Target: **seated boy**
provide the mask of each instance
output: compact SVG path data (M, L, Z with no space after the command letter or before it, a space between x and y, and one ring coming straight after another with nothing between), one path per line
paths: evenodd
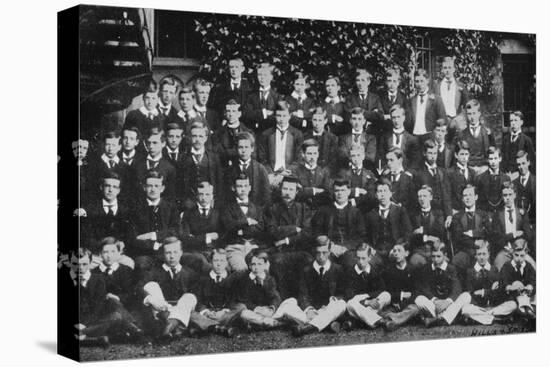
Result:
M432 249L431 258L432 262L424 266L419 270L417 279L415 304L419 307L421 317L426 327L433 326L437 324L442 324L451 325L461 310L464 305L470 303L471 297L468 292L463 292L461 286L455 267L447 262L447 251L444 242L435 242Z
M527 241L521 238L514 241L512 246L513 250L513 259L505 264L500 271L500 283L508 299L515 301L517 303L519 314L528 319L532 319L536 318L535 310L536 272L534 267L526 261L526 258L528 250Z
M470 319L484 325L491 325L495 318L502 318L512 314L517 308L516 303L512 300L503 301L503 292L499 283L499 274L497 268L489 264L489 243L485 240L478 240L475 242L476 248L476 262L473 267L467 270L465 286L465 290L469 292L472 299L470 304L465 305L462 309L462 313L465 319Z
M375 251L370 245L363 243L356 248L356 265L352 268L346 270L345 274L346 280L345 297L348 301L346 307L347 311L353 318L358 319L364 323L370 328L375 328L383 318L378 314L391 302L391 295L385 290L386 288L381 272L375 269L370 265L370 261Z

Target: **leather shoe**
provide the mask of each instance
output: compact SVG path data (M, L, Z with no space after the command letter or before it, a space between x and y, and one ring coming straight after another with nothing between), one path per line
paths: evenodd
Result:
M336 334L340 332L341 328L341 324L337 321L333 321L330 325L329 328L331 332L336 333Z
M317 328L310 324L306 324L304 325L299 325L292 328L292 335L296 337L299 337L304 335L313 333L317 331Z
M534 311L530 308L526 308L524 312L525 315L527 319L536 319L536 315Z
M178 327L179 323L179 321L175 319L168 319L165 327L162 334L162 337L170 339L172 336L172 332Z
M437 325L438 319L434 317L425 317L423 320L424 326L427 328L433 327Z
M354 325L353 321L349 320L347 320L342 323L342 329L346 331L350 331L354 329Z
M397 323L392 320L386 320L382 325L386 331L391 332L395 331L399 326Z

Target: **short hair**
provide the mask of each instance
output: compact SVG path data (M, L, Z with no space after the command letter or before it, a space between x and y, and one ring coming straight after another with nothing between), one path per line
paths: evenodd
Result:
M211 188L213 189L214 187L210 182L206 181L200 181L199 183L198 181L196 188L199 189L207 189Z
M180 99L183 94L190 94L194 100L196 97L195 93L192 88L185 86L187 87L183 87L178 94L178 99Z
M194 92L197 93L198 87L208 87L212 88L212 83L202 78L199 78L195 80L192 87Z
M522 250L528 251L528 243L526 239L522 237L515 239L512 244L512 248L514 252L519 251L524 251Z
M202 121L194 121L189 129L189 131L192 131L194 129L205 129L206 133L207 136L209 132L209 130L206 124Z
M305 153L309 147L315 147L319 148L319 144L317 140L312 138L310 139L306 139L302 144L302 149L303 153Z
M501 151L498 147L492 146L490 146L487 151L487 156L488 156L492 154L499 154L497 155L501 156Z
M409 242L405 239L403 238L399 238L392 247L397 246L401 246L403 247L405 251L410 251L410 246Z
M423 146L424 150L422 151L427 152L428 149L432 149L437 147L437 146L436 142L432 139L429 139L425 141Z
M103 251L104 247L108 245L115 245L118 251L121 253L124 247L124 243L116 238L112 236L110 236L103 238L100 242L100 247L101 251Z
M307 83L309 78L308 77L304 72L298 71L299 72L295 72L292 77L292 80L295 81L299 79L305 79L303 80Z
M300 185L300 181L299 180L296 176L290 175L288 176L284 176L281 182L283 183L287 182L290 183L294 183L298 185Z
M378 179L375 184L375 190L379 190L377 189L381 186L387 186L390 190L391 192L392 185L390 180L386 178L382 177Z
M358 152L364 155L365 155L365 150L364 146L358 143L354 143L350 146L349 150L350 156L352 152Z
M364 116L364 110L360 107L354 107L351 111L351 115L359 115Z
M472 189L474 190L474 194L477 194L477 189L475 185L471 184L468 184L464 186L461 192L461 194L464 194L464 191L468 189Z
M120 181L122 181L120 175L117 173L111 170L109 170L104 174L102 175L101 180L101 185L103 185L104 184L106 179L114 179Z
M506 181L502 182L501 189L502 192L505 189L509 189L513 190L513 192L517 194L517 188L515 184L510 180L504 180Z
M92 253L89 249L82 247L80 247L75 253L74 251L74 255L79 259L87 257L91 262L92 260Z
M368 255L368 256L372 256L374 252L374 248L369 244L365 242L363 242L356 246L355 251L356 253L360 251L367 251Z
M490 252L490 248L489 243L487 240L483 239L476 239L474 242L474 247L475 251L476 251L480 249L485 249L489 252Z
M519 150L517 153L515 158L518 159L525 157L527 160L528 161L530 162L530 158L528 153L527 152L523 150Z
M237 138L236 139L238 145L238 142L244 140L248 140L250 143L252 148L256 147L255 146L255 139L254 135L247 131L244 131L237 134Z
M184 130L180 123L174 122L170 122L172 123L168 123L165 129L166 133L167 132L171 130Z
M444 242L438 239L432 242L432 244L431 249L432 247L432 252L436 252L440 251L444 253L445 254L447 254L447 248Z
M250 182L249 176L243 173L239 173L239 174L234 175L232 183L235 184L236 182L237 181L242 180L246 180Z
M466 150L469 152L470 152L470 148L469 143L465 140L460 140L456 143L455 148L455 153L457 154L462 150Z
M399 147L395 146L393 146L387 151L386 155L392 153L396 156L397 159L402 159L403 157L403 152Z
M275 68L273 65L267 62L262 62L264 63L260 63L256 68L256 70L257 72L261 70L266 70L270 72L272 74Z
M320 234L322 235L318 235L315 239L314 246L314 248L328 246L329 246L330 249L331 242L329 238L326 234Z
M393 112L397 111L401 111L404 115L405 113L405 108L398 104L394 104L390 109L389 112L390 116Z
M357 69L355 73L355 78L357 78L358 76L365 75L369 81L372 77L371 73L367 70L362 68L361 69Z
M160 126L152 126L147 132L147 139L154 135L160 135L160 138L161 142L165 142L166 140L165 131L160 128Z
M144 181L144 184L147 180L148 179L160 179L162 180L162 184L164 185L165 177L158 171L154 169L150 170L146 173L143 183Z
M441 63L443 64L444 63L452 63L454 66L455 60L455 58L451 56L444 56L442 59Z
M420 68L414 72L414 77L420 76L426 78L426 79L430 79L428 72L424 69Z
M518 111L514 111L510 113L510 116L513 115L517 116L520 120L524 121L524 115L521 111L517 110Z
M386 78L389 77L397 76L400 81L401 79L401 74L398 69L392 68L390 68L386 70L385 75Z
M312 114L312 116L317 115L322 115L324 119L325 117L326 119L326 110L321 106L316 106L313 111Z
M241 63L242 66L244 66L244 62L242 58L240 57L232 57L227 61L236 61L240 63Z
M120 135L115 131L110 131L103 134L102 139L103 143L105 143L107 139L119 139L119 144L120 142Z
M422 190L424 190L428 191L433 197L433 192L432 188L428 185L423 185L418 189L417 193L421 191Z
M349 180L342 178L338 178L336 179L335 179L332 186L334 187L339 186L339 187L344 186L348 186L346 187L350 188L350 184Z
M143 96L144 98L147 93L158 93L159 89L158 84L154 79L151 79L147 85L143 93Z
M252 250L246 255L245 259L247 266L250 266L251 262L254 257L264 260L265 264L269 262L269 257L268 253L264 250L259 248L256 248Z
M162 245L163 249L166 245L175 244L179 244L181 250L182 248L182 244L180 240L175 236L168 236L162 240Z
M223 255L225 258L227 255L227 251L223 248L214 248L211 252L211 257L213 258L215 254Z
M162 91L162 87L166 85L175 86L177 92L178 84L173 77L167 76L163 78L160 83L160 88Z
M141 138L141 134L137 126L127 126L123 127L121 132L121 136L123 136L125 131L128 131L135 132L138 140Z
M472 99L468 101L465 106L465 109L468 110L476 108L479 109L480 107L480 102L476 99Z
M230 99L230 101L229 99L225 105L225 108L227 108L227 106L232 106L236 105L238 107L238 111L241 111L241 105L234 99Z
M328 75L326 80L325 81L325 85L328 80L334 80L339 87L341 84L340 78L338 76L332 75Z
M289 104L285 101L281 100L276 103L275 111L289 111L290 109Z
M443 127L448 128L448 124L446 119L444 118L439 118L441 119L437 119L435 123L435 128L439 127Z

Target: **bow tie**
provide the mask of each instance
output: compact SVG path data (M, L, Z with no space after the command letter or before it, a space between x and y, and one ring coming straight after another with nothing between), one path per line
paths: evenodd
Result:
M249 203L247 202L240 202L238 203L240 207L248 207L249 205Z
M147 158L147 162L148 162L150 166L155 167L156 167L159 162L158 160L148 159Z

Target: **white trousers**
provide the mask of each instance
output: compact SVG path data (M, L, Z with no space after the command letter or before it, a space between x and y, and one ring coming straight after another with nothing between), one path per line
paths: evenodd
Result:
M155 316L158 312L165 311L169 312L168 318L179 320L184 326L188 326L191 313L195 308L197 304L197 297L191 293L186 293L181 296L176 305L172 306L166 300L158 283L154 282L148 282L143 288L146 295L144 301L144 305L151 307Z
M507 316L513 313L517 308L516 302L512 301L507 301L495 307L487 307L485 308L471 304L467 304L463 306L462 310L462 314L484 325L490 325L494 321L495 317L500 317Z
M391 300L391 295L387 292L381 292L376 299L380 305L376 310L369 306L365 307L362 302L371 298L367 294L363 295L358 295L348 301L346 307L348 313L353 317L362 321L370 327L374 327L375 325L382 317L378 315L378 311L380 311L385 307L390 304Z
M464 305L471 303L471 295L467 292L463 292L455 301L449 304L444 300L440 299L430 300L426 297L422 295L418 296L415 300L415 304L419 307L422 312L428 313L433 317L438 316L447 322L450 326Z

